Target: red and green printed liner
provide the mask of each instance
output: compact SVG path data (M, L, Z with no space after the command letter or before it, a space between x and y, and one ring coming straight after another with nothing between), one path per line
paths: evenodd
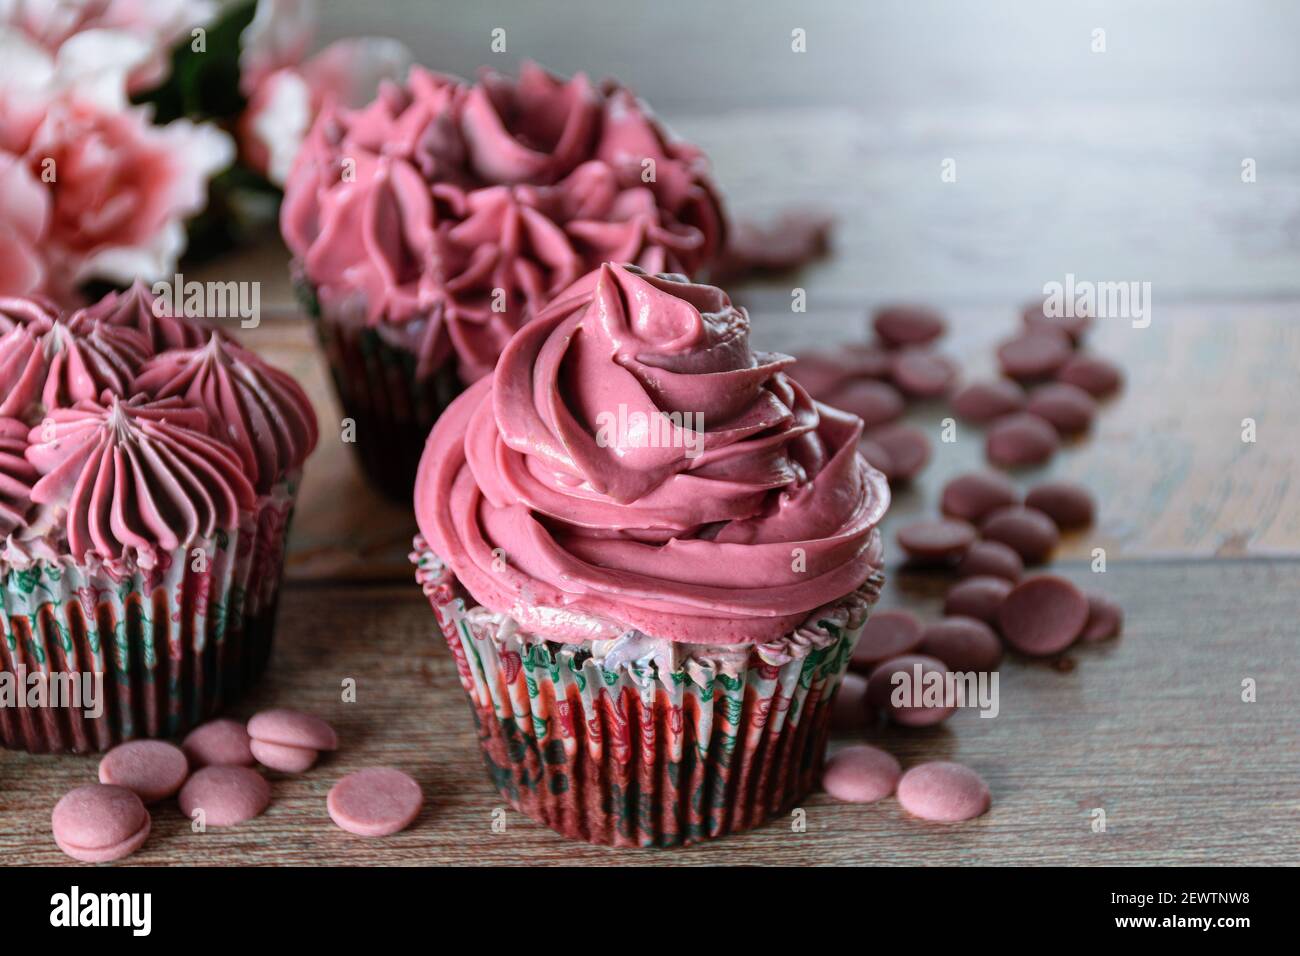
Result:
M814 787L820 771L829 729L831 701L883 579L879 574L785 640L753 648L743 669L734 675L706 660L689 660L663 675L652 661L629 662L608 669L589 653L591 646L549 643L506 628L493 636L474 623L471 600L452 573L418 536L412 559L468 694L489 776L504 798L520 811L565 836L597 844L644 847L680 846L744 830L790 811Z
M29 702L43 702L46 706L17 706L14 700L0 698L0 743L6 748L41 753L101 751L135 737L175 737L219 712L249 688L261 674L270 655L286 541L296 490L296 476L260 499L258 510L245 516L238 528L165 556L153 569L124 571L100 563L38 562L26 567L0 567L0 675ZM32 697L33 675L43 675L47 692L57 684L68 685L59 673L75 676L97 675L102 713L92 718L83 706Z
M419 375L417 354L383 335L383 326L373 327L323 308L311 285L300 278L294 284L305 311L311 316L331 371L331 379L345 416L356 422L353 448L367 478L388 498L409 506L419 462L428 435L440 415L463 388L453 361L446 362L429 375Z

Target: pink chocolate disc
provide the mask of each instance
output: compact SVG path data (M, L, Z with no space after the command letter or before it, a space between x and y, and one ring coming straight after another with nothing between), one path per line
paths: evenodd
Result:
M917 476L928 462L931 454L930 442L925 432L913 426L897 423L874 429L864 436L868 440L882 447L889 456L892 468L888 475L891 482L906 482Z
M1095 356L1082 354L1071 357L1058 371L1056 377L1058 381L1074 385L1085 390L1096 398L1105 398L1119 390L1123 381L1123 375L1119 368L1112 363Z
M961 616L970 617L995 625L999 608L1012 587L1012 583L1000 577L984 576L974 576L960 581L948 591L945 601L943 611L946 616Z
M251 751L257 762L270 769L286 773L299 773L308 770L315 764L318 757L318 751L308 748L276 744L252 738L250 745Z
M109 750L100 761L98 773L101 784L122 786L136 793L144 803L149 804L170 796L177 792L189 774L188 760L181 749L170 743L159 740L136 740L123 743Z
M989 461L1001 467L1017 467L1040 464L1049 460L1059 446L1059 436L1052 425L1038 416L1025 412L1004 416L993 423L986 436L986 455Z
M918 562L931 563L954 562L961 557L976 539L975 527L964 521L953 519L921 519L905 525L897 531L897 542L910 558Z
M924 306L897 304L882 307L873 316L872 324L876 334L882 342L893 347L913 346L930 343L944 334L947 326L943 318L937 311Z
M864 428L870 429L892 422L902 415L905 405L903 398L894 387L886 383L868 379L862 379L845 383L834 390L821 400L827 404L856 415L863 420Z
M338 743L337 735L331 726L319 717L291 709L275 709L257 713L247 724L247 731L251 738L282 745L326 751L337 749Z
M957 369L953 362L940 354L921 349L906 349L895 356L892 369L893 381L904 394L921 399L935 398L947 393L957 376Z
M997 351L1000 366L1005 375L1023 383L1051 379L1073 354L1073 343L1065 333L1055 328L1039 328L1023 334L1002 344Z
M1042 418L1054 427L1063 436L1074 435L1087 430L1091 425L1097 410L1096 400L1085 390L1067 383L1055 382L1037 386L1030 394L1025 410Z
M1089 593L1087 597L1089 606L1088 618L1080 640L1086 643L1092 643L1107 640L1117 636L1122 629L1123 619L1123 612L1119 605L1107 597L1096 593Z
M893 794L901 773L901 766L892 755L878 748L866 744L851 746L837 752L828 760L822 778L823 789L831 796L842 801L858 803L874 802Z
M1041 484L1031 489L1026 499L1026 505L1045 514L1062 530L1070 530L1087 526L1093 523L1095 507L1091 493L1084 486L1064 481L1054 481Z
M966 578L978 576L989 576L1002 578L1011 582L1018 581L1024 570L1023 560L1017 552L1000 541L976 541L957 564L955 571L959 578Z
M189 778L181 789L179 797L180 808L187 817L194 819L196 811L203 810L205 825L217 827L230 826L255 818L266 809L270 801L270 785L255 769L239 766L210 766L199 769Z
M918 765L908 770L900 779L897 786L897 795L901 806L909 813L922 819L939 822L959 822L979 816L988 810L991 800L989 788L980 776L963 765L946 761L936 761Z
M194 769L210 765L230 765L251 766L254 761L249 744L250 739L244 723L223 718L207 722L195 728L183 739L182 748Z
M991 381L973 383L957 391L952 397L951 404L953 411L964 420L977 424L985 423L1023 409L1026 401L1026 396L1022 387L1013 381L1000 379Z
M863 628L859 641L852 652L850 666L859 671L867 671L883 660L912 652L919 646L922 634L921 622L912 613L904 610L887 610L871 614Z
M938 705L926 703L927 684L934 680L933 675L943 676L948 672L942 661L929 656L916 654L899 656L883 662L874 670L868 680L867 699L869 704L899 725L911 727L931 726L946 720L957 708L944 697ZM900 682L895 675L905 675L906 680ZM918 665L921 684L916 683ZM894 703L901 696L902 703Z
M92 784L69 791L57 802L52 813L51 826L55 842L64 853L82 862L107 862L125 857L140 847L148 837L151 827L150 816L139 796L131 790L118 785Z
M893 473L894 467L892 458L884 448L876 442L865 439L859 442L858 450L871 466L885 475L886 479L891 480L895 477Z
M979 522L995 509L1020 503L1021 497L1015 485L1003 475L992 472L973 472L956 476L944 486L941 497L941 510L944 515L975 523Z
M997 635L987 623L973 618L956 616L929 623L924 630L921 652L942 661L951 672L988 672L996 669L1002 658L1002 645Z
M1076 346L1081 343L1091 325L1091 318L1087 315L1065 316L1047 316L1044 301L1027 305L1021 314L1027 331L1033 332L1047 328L1065 332Z
M1001 633L1008 644L1025 654L1033 656L1046 656L1065 650L1082 634L1089 615L1089 601L1070 581L1055 575L1041 575L1021 582L1007 594L999 609L997 619Z
M332 787L327 798L327 808L330 816L339 827L357 835L371 837L387 836L405 828L414 821L423 805L423 795L417 782L405 773L392 768L369 768L346 775Z
M999 509L988 516L981 526L981 532L986 540L995 541L1006 545L1017 552L1026 565L1040 564L1049 558L1059 542L1059 532L1056 525L1046 514L1032 507L1013 506Z

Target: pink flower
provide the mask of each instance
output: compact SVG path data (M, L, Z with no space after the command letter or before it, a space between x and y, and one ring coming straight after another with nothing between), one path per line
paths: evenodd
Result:
M172 46L193 29L210 21L220 5L213 0L55 0L0 0L0 25L18 32L56 58L77 55L64 47L71 43L75 46L80 36L90 33L103 37L111 35L131 44L128 90L133 93L155 87L167 78Z
M46 281L46 265L40 253L50 221L50 199L48 193L19 157L0 151L0 181L5 185L0 191L0 295L25 295L42 288Z

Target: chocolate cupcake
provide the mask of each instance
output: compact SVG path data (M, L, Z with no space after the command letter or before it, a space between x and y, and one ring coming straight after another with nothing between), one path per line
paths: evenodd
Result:
M605 260L634 262L650 270L698 274L719 256L723 241L723 214L700 151L669 137L639 100L615 84L593 85L582 73L566 81L526 62L517 80L486 71L474 84L416 69L405 87L386 85L372 103L360 110L325 108L315 122L289 174L280 222L302 300L315 321L345 415L355 421L355 447L367 475L388 495L408 501L424 439L435 420L463 387L489 374L509 337L556 293Z
M137 736L174 736L217 712L256 680L270 652L287 531L303 462L318 440L314 414L304 393L291 378L203 323L165 314L141 285L66 316L34 300L0 299L0 571L0 744L33 752L94 751Z
M468 693L491 778L512 805L567 836L604 845L676 846L751 827L794 806L813 786L822 760L833 695L882 582L879 522L889 502L888 484L856 453L862 422L816 402L785 373L793 358L750 350L748 317L717 288L607 263L558 296L508 344L494 373L476 383L454 402L430 434L416 483L415 508L421 532L412 557Z

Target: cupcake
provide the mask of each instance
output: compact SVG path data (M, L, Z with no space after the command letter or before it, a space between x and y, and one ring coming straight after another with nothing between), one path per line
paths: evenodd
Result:
M593 85L582 73L566 81L526 62L517 80L486 71L474 85L416 68L405 87L388 85L362 110L328 107L319 114L294 162L281 209L281 231L293 255L293 275L306 309L313 316L345 415L355 422L355 447L366 474L388 495L408 501L423 442L435 420L461 389L489 374L509 337L551 297L605 260L634 262L650 270L699 274L720 256L724 234L722 209L700 150L669 137L641 102L617 84Z
M490 777L514 807L570 838L622 846L676 846L751 827L792 807L814 784L824 750L832 697L882 582L879 522L889 502L888 484L856 451L861 420L815 402L785 373L793 358L750 350L748 317L718 288L607 263L560 294L514 337L494 370L455 400L431 432L420 465L414 503L421 533L412 556L471 703Z
M37 300L0 299L0 586L0 741L6 748L43 752L103 750L129 738L174 736L209 717L251 685L266 664L271 644L287 530L303 462L318 440L311 403L295 382L219 332L190 319L165 315L142 285L67 315Z

